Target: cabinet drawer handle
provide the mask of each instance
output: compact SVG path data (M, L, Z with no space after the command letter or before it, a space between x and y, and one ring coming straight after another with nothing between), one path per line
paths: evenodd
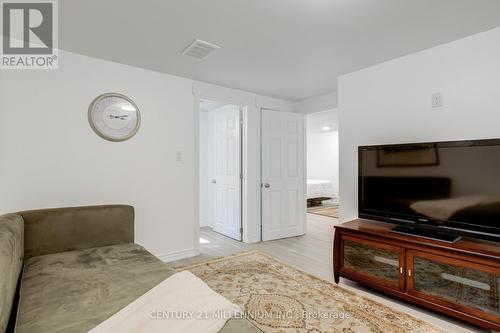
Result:
M408 276L411 277L411 273L412 275L411 270L411 269L408 269Z
M403 268L401 265L400 269L400 273L402 276L403 272Z
M487 284L479 281L473 280L466 278L449 274L447 273L442 273L441 276L443 279L457 283L480 289L487 291L490 291L491 289L490 285Z

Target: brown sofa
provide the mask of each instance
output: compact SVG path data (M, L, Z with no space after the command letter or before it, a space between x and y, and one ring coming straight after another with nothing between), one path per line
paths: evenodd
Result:
M86 332L105 320L175 272L161 261L142 247L134 243L134 210L132 206L114 205L38 210L0 216L0 333L6 332L29 333ZM243 319L231 319L220 332L260 332L251 323Z

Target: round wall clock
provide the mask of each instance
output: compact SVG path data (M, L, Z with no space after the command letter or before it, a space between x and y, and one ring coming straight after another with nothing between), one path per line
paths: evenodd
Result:
M140 116L140 112L138 108L131 99L121 94L115 93L107 93L101 95L94 99L89 108L88 115L89 122L93 130L102 138L111 141L124 141L135 135L139 129L141 120Z

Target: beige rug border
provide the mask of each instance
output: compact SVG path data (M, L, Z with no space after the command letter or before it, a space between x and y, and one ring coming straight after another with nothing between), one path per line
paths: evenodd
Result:
M347 289L342 286L333 283L327 280L311 274L306 272L299 268L287 263L280 259L267 254L257 249L252 250L240 252L226 256L212 259L205 261L201 263L178 267L174 267L174 270L179 271L187 270L191 268L208 265L209 264L226 260L231 258L243 256L255 253L259 254L267 258L278 262L307 276L311 278L334 286L335 287L339 288L348 293L362 298L379 306L385 307L391 310L396 314L399 314L405 316L410 317L417 322L426 325L434 327L436 331L440 331L444 333L451 333L451 332L441 327L416 317L410 314L401 311L393 307L372 299L364 295L359 294L351 290Z

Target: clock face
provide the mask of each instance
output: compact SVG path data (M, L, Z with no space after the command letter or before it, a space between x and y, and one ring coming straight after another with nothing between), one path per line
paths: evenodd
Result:
M123 141L132 137L138 130L140 126L140 113L136 105L127 97L123 95L115 93L108 93L97 97L91 104L89 110L89 121L91 126L96 133L103 138L110 141Z

